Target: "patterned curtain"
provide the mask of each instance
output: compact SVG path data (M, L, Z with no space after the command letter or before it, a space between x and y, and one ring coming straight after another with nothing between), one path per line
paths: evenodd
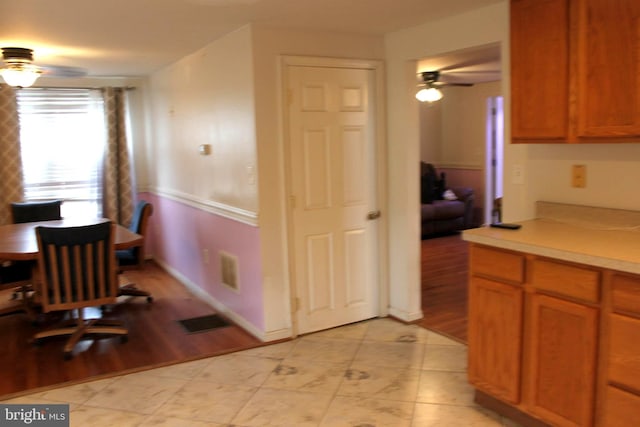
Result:
M19 139L19 124L16 98L14 88L4 84L0 84L0 224L6 224L11 222L11 215L9 203L23 200L23 191L22 166Z
M104 89L105 108L108 134L107 151L105 155L103 193L103 216L126 226L131 221L135 202L132 166L129 146L127 138L126 119L126 89L109 87Z

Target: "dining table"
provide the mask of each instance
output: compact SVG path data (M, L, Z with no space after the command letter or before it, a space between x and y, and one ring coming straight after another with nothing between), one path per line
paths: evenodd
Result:
M25 260L37 260L38 256L38 245L35 230L37 226L58 227L69 227L90 225L109 221L108 219L102 218L89 219L79 218L66 218L59 220L54 220L0 225L0 260L8 260L12 261ZM121 225L116 224L114 237L116 250L127 249L141 244L143 240L143 236L133 232Z
M64 218L60 220L55 220L9 224L0 225L0 258L1 262L10 261L37 261L39 253L35 228L39 226L54 227L70 227L91 225L111 221L105 218ZM143 242L143 236L133 232L121 225L116 224L114 240L115 250L126 249L139 245ZM16 305L18 310L25 311L30 318L35 321L38 315L34 308L37 303L37 297L24 298ZM22 285L20 291L26 297L28 290L39 288L38 262L32 262L32 289L27 285ZM119 275L118 280L123 283L126 279ZM14 311L14 307L9 307L8 311Z

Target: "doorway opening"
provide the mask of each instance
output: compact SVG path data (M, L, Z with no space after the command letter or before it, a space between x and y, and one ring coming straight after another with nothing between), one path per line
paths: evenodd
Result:
M502 215L503 180L504 126L503 97L501 96L487 98L486 141L485 181L484 222L486 224L502 221Z
M497 44L443 55L437 59L425 59L418 62L418 73L426 71L425 67L438 63L441 70L456 69L457 75L450 73L449 81L454 82L454 76L461 83L473 83L469 85L450 85L442 87L443 98L427 106L420 104L420 131L421 161L434 164L438 171L446 174L447 185L453 187L471 187L474 194L474 219L471 226L478 226L499 220L501 216L504 120L501 76L500 45ZM421 295L423 318L418 324L462 342L467 342L467 299L468 259L467 244L462 239L460 230L443 235L428 236L421 241ZM453 58L457 61L454 65L447 65L446 61Z

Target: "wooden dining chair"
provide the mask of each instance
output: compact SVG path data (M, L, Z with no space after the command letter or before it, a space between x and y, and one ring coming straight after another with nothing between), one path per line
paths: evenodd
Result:
M144 237L142 241L139 245L128 249L116 251L116 256L118 263L119 270L122 271L142 268L145 260L144 246L149 218L153 212L153 205L146 201L142 200L137 203L129 229L131 231ZM120 287L120 295L146 297L148 302L152 302L153 298L150 292L140 289L133 283L128 283Z
M75 227L35 227L38 244L38 268L41 278L37 296L45 313L53 311L71 311L73 318L56 327L36 333L33 338L36 343L43 338L64 335L71 335L64 347L64 359L69 359L77 342L86 334L117 335L126 341L128 332L121 322L104 319L85 319L84 308L113 304L117 301L118 287L114 242L114 226L110 221L97 224Z
M62 200L52 200L54 201L30 202L15 202L11 203L11 210L13 219L13 223L21 223L42 221L55 220L61 220L61 208Z
M56 220L62 219L61 214L61 210L62 200L53 200L49 201L25 202L13 202L10 204L13 223L22 223L43 221ZM32 261L8 261L4 267L7 267L6 276L13 276L19 275L21 280L30 280L34 264ZM28 304L27 296L30 295L33 289L31 283L21 283L15 283L13 295L13 299L22 299L24 303L22 307L35 319L34 315ZM0 268L0 283L2 283L3 272ZM7 287L13 286L7 283Z

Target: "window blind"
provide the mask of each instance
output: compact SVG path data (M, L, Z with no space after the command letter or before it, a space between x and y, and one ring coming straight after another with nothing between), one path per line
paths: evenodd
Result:
M88 89L26 88L17 91L17 97L20 126L20 139L24 181L25 200L29 201L63 199L63 216L86 215L99 216L101 209L101 165L106 143L104 104L100 90Z

